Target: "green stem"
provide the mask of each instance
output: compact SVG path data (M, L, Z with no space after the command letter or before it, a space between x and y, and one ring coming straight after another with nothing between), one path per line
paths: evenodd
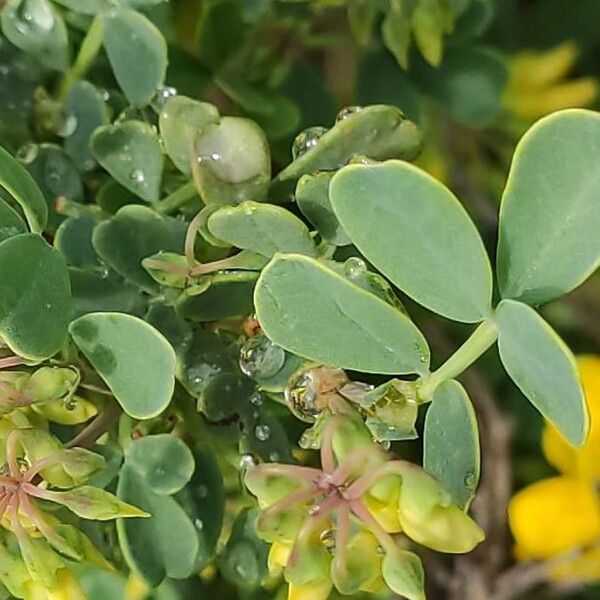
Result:
M58 94L58 98L62 103L65 100L73 84L80 79L84 77L98 53L101 47L103 40L103 20L101 16L97 16L92 22L83 40L75 61L65 73L60 85Z
M495 323L491 320L486 320L479 325L473 333L461 347L440 367L427 378L426 378L418 389L419 397L424 401L431 401L433 393L438 386L446 380L455 378L464 371L488 349L490 348L497 339L498 335L498 331Z
M194 181L192 179L179 188L162 200L161 200L154 205L155 210L162 214L169 214L180 208L190 200L197 196L197 192Z

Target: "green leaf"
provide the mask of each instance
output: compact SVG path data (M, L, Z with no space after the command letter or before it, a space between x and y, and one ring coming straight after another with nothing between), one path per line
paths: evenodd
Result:
M267 336L275 343L289 351L316 361L358 371L389 374L422 373L427 371L429 363L429 351L426 341L407 316L374 295L360 288L334 270L315 260L301 255L277 255L260 275L255 292L255 305L260 323Z
M98 128L93 135L91 142L92 151L97 161L122 185L141 198L149 202L155 201L159 198L164 159L156 131L146 123L134 119Z
M47 68L61 71L67 68L69 61L69 50L67 29L61 15L53 9L52 4L47 0L10 0L1 12L1 19L2 31L11 43L32 56Z
M152 327L134 316L118 313L91 313L77 319L71 323L69 330L76 344L109 387L125 411L131 416L138 419L145 419L155 417L165 409L171 398L174 388L175 354L172 348L165 338Z
M56 3L76 12L89 15L95 15L102 9L102 0L54 0Z
M196 141L194 151L193 172L196 186L205 204L236 204L249 199L260 201L265 198L270 181L271 173L270 149L264 133L252 120L236 117L223 117L218 123L208 124Z
M224 207L212 213L207 222L208 229L214 236L239 248L249 250L269 258L278 252L298 253L313 256L317 255L315 245L305 224L299 219L287 210L281 207L269 204L247 201L235 207Z
M90 144L92 135L97 128L109 124L109 114L108 109L99 91L90 83L86 81L78 81L72 87L65 101L66 122L69 127L73 127L73 131L64 139L64 149L81 171L86 172L94 168L95 163Z
M500 289L503 297L517 299L530 304L540 304L560 296L578 286L600 265L600 175L596 167L600 159L600 115L586 110L573 109L555 113L542 119L527 132L517 146L501 203L497 266Z
M91 486L85 485L65 491L45 491L43 497L51 501L65 506L81 518L104 521L118 518L147 517L148 513L138 508L120 500L112 494L102 489Z
M547 419L557 427L568 441L576 446L581 446L585 441L589 427L589 419L583 390L579 380L575 360L569 349L549 325L537 314L535 310L520 302L509 300L502 300L497 308L496 317L499 333L498 343L501 360L507 372L521 391L542 414Z
M92 243L97 253L109 266L128 280L150 293L158 291L159 286L142 266L142 260L160 252L183 252L183 240L185 233L185 224L174 219L163 217L151 209L141 205L126 205L111 218L98 224L92 236Z
M4 149L0 145L0 184L21 207L32 232L39 233L44 229L48 216L48 210L46 202L42 193L35 181L25 168Z
M330 188L331 202L342 226L362 254L397 286L419 303L444 316L461 322L479 322L491 314L492 277L488 257L477 229L456 197L442 184L429 175L410 164L399 161L389 161L378 165L351 165L342 169L334 176Z
M127 461L144 479L149 488L155 493L161 495L172 495L182 489L188 482L194 472L195 465L192 453L186 444L177 437L167 434L158 434L144 437L138 440L130 449L127 455ZM168 470L163 467L169 465Z
M104 17L104 46L117 81L130 103L139 106L148 104L157 90L164 82L167 65L167 48L165 40L160 31L145 16L133 10L120 8L111 11Z
M253 312L252 295L258 275L255 271L230 271L207 276L198 279L198 285L186 289L178 298L175 305L175 309L180 316L202 322L247 316Z
M217 108L212 104L195 100L182 96L176 95L168 100L160 113L159 122L159 128L167 153L175 165L180 171L188 176L192 174L192 162L195 140L208 124L219 122L219 114Z
M402 0L392 0L390 4L390 8L383 21L381 31L384 42L386 46L394 56L401 67L406 70L409 65L409 51L411 43L411 28L410 15L406 5Z
M340 224L333 210L329 196L329 187L333 173L329 172L318 172L320 173L303 175L299 180L296 187L295 197L299 208L303 214L317 230L324 239L338 246L350 245L350 240Z
M433 401L427 412L424 431L424 443L423 466L432 475L450 492L454 503L463 509L467 509L474 495L479 480L480 470L480 457L479 436L476 416L468 396L461 384L454 380L448 380L440 385L434 392Z
M66 340L72 304L68 273L64 259L60 253L46 244L42 238L35 234L22 234L9 238L0 244L0 334L6 343L15 353L32 360L43 360L55 354Z
M18 542L22 557L33 580L40 582L44 587L53 588L56 584L56 572L65 566L62 560L58 555L45 540L38 538L33 538L26 534L18 537Z
M411 552L398 550L392 553L387 553L382 562L382 575L385 582L393 592L409 600L425 600L424 583L424 576L423 569L420 558L415 554Z
M96 267L100 266L100 261L92 245L92 232L99 222L94 218L86 215L79 217L70 217L64 220L58 228L55 234L54 241L55 248L61 252L69 265L80 267Z
M356 155L362 155L375 160L384 160L390 158L414 158L419 154L421 147L421 135L414 123L407 119L399 109L394 106L374 105L347 114L336 122L334 126L323 134L314 145L309 146L305 151L300 153L294 161L278 174L274 181L275 184L296 179L305 174L321 170L331 170L340 168Z
M0 198L0 243L12 236L27 232L27 225L17 212L6 202Z

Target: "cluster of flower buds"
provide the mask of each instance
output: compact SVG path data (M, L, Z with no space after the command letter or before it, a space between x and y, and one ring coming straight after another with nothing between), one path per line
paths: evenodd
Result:
M289 585L288 600L313 600L326 599L334 587L342 594L385 591L386 587L410 600L424 600L424 577L420 558L408 549L411 541L441 552L462 553L472 550L484 537L481 528L452 501L450 496L435 479L418 466L402 460L395 460L373 441L372 434L357 414L351 410L329 414L323 427L320 442L321 469L298 465L278 464L260 464L249 469L245 478L246 486L257 499L262 511L256 522L257 535L271 544L268 567L275 573L280 571Z
M85 535L77 528L59 520L60 512L45 510L44 502L50 502L67 509L83 519L106 520L118 518L148 516L144 512L120 500L107 491L85 484L91 476L104 468L104 457L83 448L68 448L43 427L33 427L25 412L14 411L0 420L0 463L5 465L0 471L0 576L2 583L14 597L29 600L85 600L85 596L73 574L68 569L68 561L84 562L106 568L110 566Z

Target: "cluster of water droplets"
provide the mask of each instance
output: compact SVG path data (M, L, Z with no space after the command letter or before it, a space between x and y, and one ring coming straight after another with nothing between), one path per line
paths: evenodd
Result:
M240 348L239 357L239 366L242 372L247 376L254 379L266 379L273 376L282 368L285 361L285 351L279 346L270 341L266 336L260 334L248 338Z

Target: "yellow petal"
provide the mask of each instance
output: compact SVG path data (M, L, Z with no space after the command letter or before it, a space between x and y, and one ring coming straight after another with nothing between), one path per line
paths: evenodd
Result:
M25 600L87 600L87 596L71 572L67 569L63 568L58 570L56 576L56 584L52 589L46 588L39 583L33 580L26 585Z
M270 548L268 556L268 568L271 573L278 573L287 563L292 547L292 543L288 543L283 541L275 541Z
M288 590L288 600L327 600L332 588L332 583L328 580L321 580L300 586L296 585L290 584Z
M590 417L590 432L586 442L582 448L574 448L564 440L556 428L551 425L547 425L543 434L543 449L547 459L550 463L563 473L579 477L591 482L600 478L600 356L587 355L578 357L577 362L580 376L585 393Z
M401 487L401 478L394 475L386 477L381 479L369 489L362 499L367 508L380 525L389 533L398 533L402 531L397 509Z
M516 541L516 554L518 559L545 559L561 554L574 548L584 547L600 537L600 501L593 488L585 482L571 477L561 476L540 481L521 490L511 499L508 509L510 526Z
M551 577L556 581L568 582L571 581L579 583L584 582L588 583L600 581L600 545L584 551L574 558L567 558L551 568Z

